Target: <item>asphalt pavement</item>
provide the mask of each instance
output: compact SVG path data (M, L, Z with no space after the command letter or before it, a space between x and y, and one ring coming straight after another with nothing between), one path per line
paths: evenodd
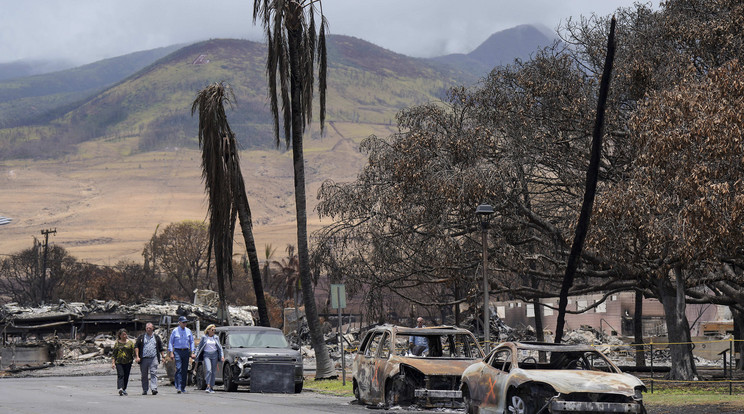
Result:
M351 398L332 397L310 392L304 392L300 394L256 394L241 390L229 393L219 390L212 395L190 388L186 394L177 394L173 386L160 385L158 395L143 395L139 382L139 375L131 380L128 389L129 396L119 396L116 387L116 376L105 376L52 377L34 378L0 378L0 414L63 414L104 413L108 414L142 412L173 413L218 413L222 414L256 412L264 414L325 413L367 412L365 408L351 404Z

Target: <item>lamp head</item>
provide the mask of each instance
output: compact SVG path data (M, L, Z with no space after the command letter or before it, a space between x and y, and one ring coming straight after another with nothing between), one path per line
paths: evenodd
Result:
M486 219L492 214L494 213L494 210L492 206L484 203L477 206L475 213L481 220Z

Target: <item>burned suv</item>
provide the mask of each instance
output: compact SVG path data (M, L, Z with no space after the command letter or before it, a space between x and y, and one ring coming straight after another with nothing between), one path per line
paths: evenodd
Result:
M461 375L466 368L484 356L474 336L468 330L450 326L411 328L388 325L382 325L369 330L363 340L353 362L352 370L354 395L360 403L388 406L398 405L402 406L415 405L422 407L462 406L462 396L459 388Z
M301 393L303 386L303 363L301 354L298 346L290 346L281 330L275 328L251 326L227 326L215 328L224 352L224 362L217 365L215 373L216 383L221 381L225 391L231 392L236 391L239 385L251 386L251 375L254 367L269 371L261 371L261 381L272 381L272 374L284 372L293 372L294 384L294 393ZM194 378L198 389L205 389L203 362L196 364ZM280 375L274 378L281 379Z

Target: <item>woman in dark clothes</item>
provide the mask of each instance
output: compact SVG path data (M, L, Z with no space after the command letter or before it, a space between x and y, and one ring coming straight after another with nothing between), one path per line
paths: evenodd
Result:
M117 332L117 340L115 343L112 354L112 369L115 368L117 372L117 384L119 395L122 396L128 395L126 390L128 385L130 372L134 357L134 343L128 339L128 335L126 329L122 328Z

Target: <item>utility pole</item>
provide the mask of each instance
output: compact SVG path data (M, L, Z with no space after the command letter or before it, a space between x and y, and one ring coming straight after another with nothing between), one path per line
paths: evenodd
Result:
M48 247L48 242L49 234L56 234L56 228L52 230L49 229L45 230L41 230L41 233L45 238L43 246L44 250L43 257L43 262L41 280L41 295L40 297L42 306L45 302L46 298L46 283L47 269Z

